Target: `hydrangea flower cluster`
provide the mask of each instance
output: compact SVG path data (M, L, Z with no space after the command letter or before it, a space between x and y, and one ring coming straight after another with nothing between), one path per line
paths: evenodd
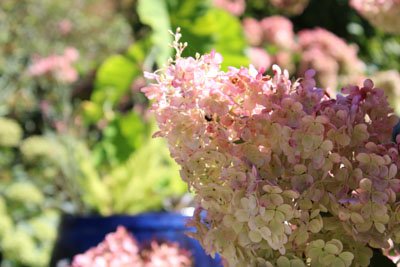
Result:
M243 27L246 38L252 47L249 50L250 59L253 65L258 68L262 67L265 68L269 68L274 63L278 64L288 69L293 70L294 68L292 58L297 46L295 40L295 36L292 22L288 19L282 16L270 16L272 17L267 17L259 21L253 18L245 18L243 21ZM267 53L263 47L266 46L273 46L277 52L273 55Z
M376 27L380 28L384 31L391 33L400 33L400 0L351 0L350 5L355 9L372 24Z
M73 63L77 61L79 57L79 52L74 48L70 47L65 49L63 55L52 55L43 58L39 57L33 58L33 63L28 70L28 74L33 77L36 77L48 75L52 75L52 77L61 82L70 83L76 81L78 78L78 74L74 67L73 68Z
M364 71L364 64L357 56L357 47L348 44L343 40L327 30L321 28L302 30L296 36L293 30L293 23L288 19L281 16L271 16L258 21L252 18L247 18L243 20L243 26L246 38L252 47L249 51L250 60L255 67L263 67L268 68L274 63L288 70L292 74L297 68L297 75L302 76L306 70L311 68L317 71L316 79L318 84L323 87L335 91L338 84L350 80L361 75ZM262 47L265 46L272 46L274 53L270 55ZM300 61L296 67L295 54L299 55Z
M197 205L191 225L196 227L197 232L192 234L210 254L219 253L224 258L227 266L325 266L368 266L372 253L371 248L389 247L389 240L400 243L400 203L397 195L400 191L398 143L391 142L391 132L398 119L389 106L382 90L374 88L372 80L366 80L362 86L348 86L334 99L328 97L322 89L316 88L312 70L307 71L304 78L290 81L288 71L283 71L276 65L272 67L273 75L269 76L251 66L247 68L230 68L226 73L220 70L222 58L217 52L185 58L180 55L186 45L179 42L180 35L178 31L173 44L177 52L176 57L163 69L154 73L146 73L146 78L156 81L143 89L147 97L154 100L153 108L160 130L154 135L167 139L172 157L181 165L181 176L194 192Z
M150 243L150 248L140 251L139 245L136 240L124 227L120 226L115 233L111 233L106 236L105 240L96 247L90 249L83 254L76 255L73 260L71 267L91 267L95 266L100 267L129 267L133 266L138 267L187 267L192 266L191 253L181 248L175 243L164 243L160 244L154 241Z
M357 76L364 72L364 64L357 56L358 51L357 47L348 44L342 39L327 30L320 28L310 30L303 30L298 33L298 39L299 49L301 52L301 60L299 68L299 73L303 73L308 69L312 68L316 70L318 74L318 82L323 86L335 90L341 79L349 79L349 76Z
M193 265L191 258L191 254L190 252L179 247L178 243L159 243L155 241L152 241L149 248L142 251L142 256L144 264L142 265L145 267L188 267Z

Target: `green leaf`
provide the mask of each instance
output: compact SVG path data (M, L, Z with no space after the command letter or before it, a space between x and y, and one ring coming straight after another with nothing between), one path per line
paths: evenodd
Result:
M239 19L225 11L213 8L209 8L206 12L201 13L196 17L190 21L183 18L175 19L173 26L182 28L182 40L188 42L188 47L184 52L184 56L192 56L197 52L202 54L210 52L210 50L214 49L222 55L224 59L222 67L233 66L238 67L248 65L249 61L245 54L246 43L241 25Z
M92 95L92 101L97 104L102 105L109 103L115 105L118 101L129 88L134 78L141 74L141 72L136 64L127 58L121 55L115 55L108 58L100 67L97 73L95 83L95 87L94 91Z
M172 35L167 31L171 30L170 20L165 0L139 0L137 7L138 14L141 22L151 27L152 29L151 39L156 50L154 53L156 56L156 61L159 67L166 63L171 54L172 50L169 46L173 40Z
M144 140L148 133L146 126L138 114L134 112L132 112L122 117L117 121L118 127L127 144L130 144L135 150L139 148L142 144Z
M103 139L95 147L95 155L97 160L96 164L102 165L105 163L112 165L116 165L126 161L134 151L141 147L143 143L149 134L149 130L145 123L141 119L139 115L133 112L123 115L117 114L113 121L112 120L103 131Z
M135 42L135 43L128 48L126 55L128 58L135 62L140 66L141 66L146 59L146 57L148 54L151 46L151 42L149 38L145 38Z
M110 190L113 192L113 211L117 213L135 213L152 210L161 210L164 197L181 195L187 191L187 185L179 178L179 166L171 159L167 145L164 140L148 138L140 148L130 156L126 163L115 168L113 170L107 178Z

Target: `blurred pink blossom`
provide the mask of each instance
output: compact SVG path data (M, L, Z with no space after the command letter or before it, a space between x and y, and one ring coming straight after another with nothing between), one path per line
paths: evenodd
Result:
M72 30L72 22L68 19L62 19L58 24L58 29L62 35L66 35L70 33Z
M350 5L373 25L387 32L392 33L400 33L400 0L351 0Z
M284 12L288 14L294 15L298 15L302 13L307 6L309 2L309 0L270 0L271 4L280 9Z
M75 48L71 47L67 47L64 51L64 55L65 59L66 59L71 62L75 62L79 57L79 53Z
M306 70L311 69L317 70L317 76L316 78L318 83L324 87L334 90L337 86L337 75L339 68L339 66L335 59L328 54L324 51L318 48L311 48L304 51L301 55L301 60L299 68L300 69L300 73L304 73Z
M293 51L287 50L281 50L283 51L278 51L273 57L273 63L278 65L287 70L291 73L293 73L295 69L295 66L293 58Z
M191 257L190 253L186 250L180 248L177 243L164 243L160 244L154 241L150 244L150 249L146 251L146 250L142 252L144 262L144 267L187 267L192 266Z
M257 47L250 47L248 51L251 64L253 64L257 69L264 68L262 69L267 69L271 66L272 62L271 58L265 50L265 49Z
M76 49L72 47L67 47L62 55L56 55L54 54L47 57L33 57L33 63L28 69L28 74L33 77L38 77L46 75L53 75L55 79L59 80L61 82L65 82L70 83L76 81L78 78L78 74L76 70L73 66L73 63L77 61L79 57L79 53Z
M262 44L263 40L263 30L261 26L260 22L253 18L245 18L242 23L246 39L247 39L249 44L253 46L258 46Z
M364 65L357 55L357 49L355 46L349 45L343 40L327 30L320 28L309 30L303 30L298 33L298 48L301 55L301 60L299 70L299 75L303 74L308 69L312 68L316 70L317 74L316 79L320 86L335 90L340 81L341 78L351 75L361 74L364 70Z
M214 5L217 7L224 9L230 13L234 15L238 16L242 15L245 9L246 5L245 0L213 0Z
M84 253L76 255L73 259L71 267L157 267L187 267L192 266L191 254L187 250L180 248L177 243L164 243L160 244L155 241L151 242L150 247L141 251L140 251L138 243L134 237L123 227L119 226L116 232L108 234L105 239L105 240L95 247L90 249Z
M143 265L139 256L139 249L137 241L130 235L124 227L118 227L115 233L108 234L103 242L102 242L96 247L90 249L83 254L79 254L74 257L71 267L114 267L143 266Z
M261 26L264 34L264 41L268 43L273 44L281 48L291 49L294 45L294 37L293 26L292 22L288 19L282 16L270 16L272 17L267 17L261 20Z

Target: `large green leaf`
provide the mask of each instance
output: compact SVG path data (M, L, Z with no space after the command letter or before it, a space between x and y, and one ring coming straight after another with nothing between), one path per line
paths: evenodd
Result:
M219 9L209 8L205 12L197 13L197 17L186 18L182 16L173 17L173 26L182 28L183 41L188 42L188 47L184 53L185 56L192 56L197 52L202 54L210 52L210 50L214 49L224 57L223 68L229 66L233 66L237 67L250 64L244 53L246 47L246 43L240 22L238 19L227 12Z
M117 114L115 118L108 125L103 131L103 136L101 141L95 147L95 153L96 163L102 165L106 163L110 165L116 165L127 160L131 154L141 146L148 134L149 130L139 115L134 112L126 114Z
M92 95L92 101L97 104L102 105L105 103L108 103L114 106L122 96L129 89L132 82L134 78L141 74L141 72L137 64L128 58L124 56L120 55L115 55L108 58L100 67L97 73L95 83L95 89Z
M144 38L140 40L137 40L134 44L129 47L126 53L126 56L130 59L138 64L138 66L141 66L146 59L147 56L151 47L151 40L148 39L150 38Z
M166 63L167 59L170 57L172 50L169 46L172 42L173 38L168 32L171 28L170 24L170 20L165 0L139 0L138 3L137 9L141 22L151 27L152 31L151 38L155 49L154 54L159 67Z

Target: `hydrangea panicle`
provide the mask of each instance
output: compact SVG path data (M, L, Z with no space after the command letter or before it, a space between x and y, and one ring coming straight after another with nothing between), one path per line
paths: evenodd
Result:
M181 165L181 176L195 193L197 206L191 225L196 227L197 232L190 234L200 241L207 252L221 254L227 266L368 266L374 248L388 247L389 241L400 242L400 218L397 214L400 204L397 197L400 190L398 144L391 141L391 132L398 119L393 113L382 90L375 88L372 80L366 80L362 86L348 86L334 100L320 88L316 88L315 71L306 71L304 79L290 80L288 72L274 65L270 76L252 67L231 68L225 72L220 69L221 58L218 53L212 52L195 58L178 56L162 69L149 76L155 81L142 90L153 102L152 107L160 129L158 136L166 137L172 157ZM180 52L183 45L178 45L180 34L173 45Z

